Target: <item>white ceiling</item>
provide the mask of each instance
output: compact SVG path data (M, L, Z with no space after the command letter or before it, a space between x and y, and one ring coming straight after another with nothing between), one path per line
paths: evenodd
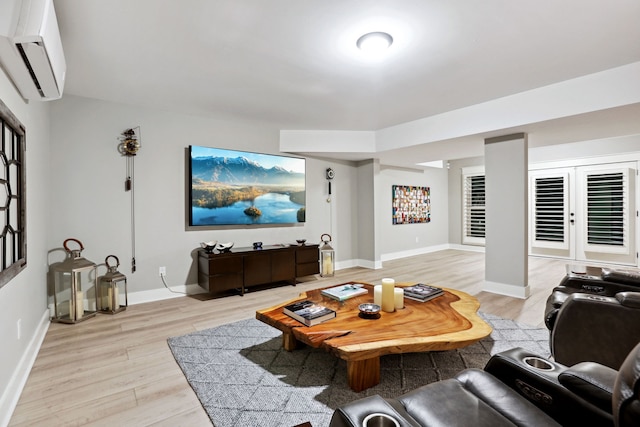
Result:
M480 0L151 0L54 0L68 67L65 93L81 96L200 115L229 115L273 123L278 129L331 130L377 130L640 61L640 0ZM617 109L556 120L520 126L513 131L538 132L549 144L640 132L639 103ZM325 157L356 159L368 157L386 158L389 164L408 165L420 161L460 157L459 152L469 154L466 144L476 146L491 131L454 140L375 153L325 153ZM384 60L374 61L362 59L354 44L357 38L368 31L389 31L395 41Z

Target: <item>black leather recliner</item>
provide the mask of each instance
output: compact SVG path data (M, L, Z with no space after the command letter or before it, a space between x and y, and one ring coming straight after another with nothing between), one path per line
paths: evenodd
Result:
M640 275L637 271L602 269L599 275L568 274L554 290L547 300L545 315L545 322L550 331L550 347L554 360L565 365L571 365L583 361L593 361L617 369L628 353L640 340Z
M335 410L330 423L331 427L361 427L365 419L372 414L384 414L395 419L399 427L414 426L540 426L575 425L628 427L640 425L640 343L628 355L619 371L591 362L586 362L570 367L551 362L518 348L493 356L484 370L468 369L461 372L454 378L426 385L394 399L384 399L377 395L354 401Z
M628 291L633 292L635 291L640 292L640 272L635 270L624 270L605 268L588 268L586 274L568 273L561 281L558 286L554 288L546 303L544 320L547 327L550 331L553 329L558 312L568 297L574 293L584 293L606 297L614 297L617 293Z

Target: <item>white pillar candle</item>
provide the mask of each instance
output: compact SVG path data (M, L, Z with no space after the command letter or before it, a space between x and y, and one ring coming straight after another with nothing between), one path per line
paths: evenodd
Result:
M382 305L382 287L381 285L378 285L374 286L374 304L376 304L380 306Z
M107 290L107 302L106 307L109 311L113 311L114 310L113 299L113 294L112 289L110 286Z
M404 308L404 293L403 289L399 288L395 288L394 291L394 298L395 308L396 310Z
M77 292L76 303L76 310L77 310L75 319L77 320L82 318L84 314L84 303L83 294L82 290Z
M392 312L395 310L394 297L394 287L395 283L394 279L384 278L382 281L382 310L386 312Z

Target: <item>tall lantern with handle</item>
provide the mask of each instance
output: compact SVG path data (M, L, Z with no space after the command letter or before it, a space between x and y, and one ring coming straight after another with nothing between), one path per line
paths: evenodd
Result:
M52 321L56 322L73 324L95 316L97 304L96 285L96 264L81 256L81 252L84 248L81 241L71 238L65 240L63 245L68 257L63 261L52 266L54 285L54 314ZM68 248L72 241L80 248L76 249Z
M105 263L108 269L107 273L99 278L98 288L99 290L98 309L101 313L112 314L125 310L128 305L127 290L127 280L126 276L118 271L119 261L118 257L114 255L108 255L105 259ZM115 265L111 265L109 262L110 259L114 260ZM124 299L124 305L121 305L121 299Z
M322 277L327 277L334 276L335 268L335 252L329 243L332 240L330 234L322 234L321 237L322 245L320 248L320 269Z

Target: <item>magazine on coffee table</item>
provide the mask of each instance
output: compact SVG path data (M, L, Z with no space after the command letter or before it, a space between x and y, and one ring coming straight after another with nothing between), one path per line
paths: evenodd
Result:
M361 284L355 283L347 283L341 285L326 289L322 290L321 294L339 301L343 301L354 297L360 295L368 294L368 290Z
M423 302L425 302L444 294L444 291L440 288L434 286L418 283L418 284L411 286L403 288L405 297L411 299Z
M336 313L335 311L309 300L304 300L283 307L283 313L291 317L308 326L312 326L318 324L336 317Z

